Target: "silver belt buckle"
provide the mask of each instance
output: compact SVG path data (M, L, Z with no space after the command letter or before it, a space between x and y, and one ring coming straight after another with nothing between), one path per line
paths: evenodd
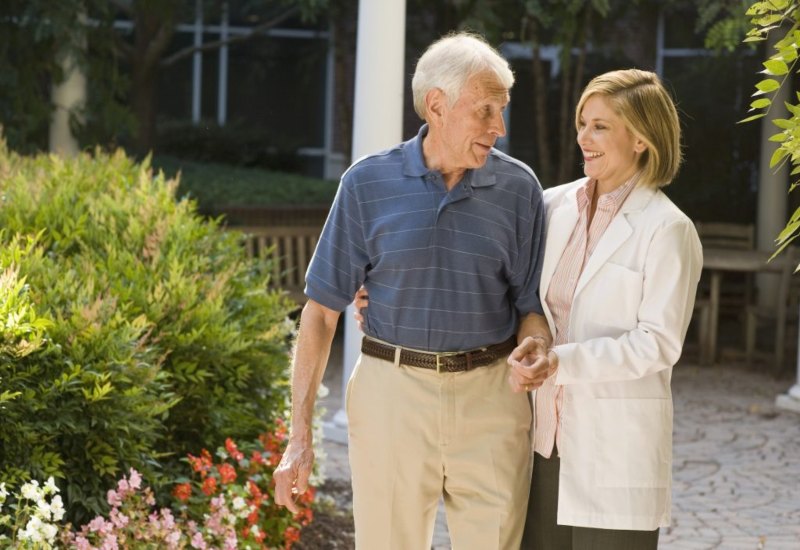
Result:
M436 361L436 366L437 374L441 374L441 357L447 357L459 355L462 352L445 352L441 353L435 353Z

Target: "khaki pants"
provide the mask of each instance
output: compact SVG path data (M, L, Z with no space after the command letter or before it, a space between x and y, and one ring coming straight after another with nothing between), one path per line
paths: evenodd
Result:
M518 550L521 541L529 491L531 464L530 426L531 410L529 395L512 393L507 382L508 368L504 358L489 366L459 373L444 373L401 365L362 354L348 383L346 399L349 430L349 452L353 481L356 546L358 550L426 550L430 548L438 502L443 495L453 550Z

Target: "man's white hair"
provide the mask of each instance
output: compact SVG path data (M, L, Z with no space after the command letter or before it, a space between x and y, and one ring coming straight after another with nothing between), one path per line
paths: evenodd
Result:
M426 119L426 108L425 97L430 90L440 88L447 96L450 107L458 99L467 80L473 75L487 71L495 74L500 82L506 89L510 89L514 83L514 75L505 59L479 35L466 32L458 32L444 37L429 46L418 61L412 81L413 98L415 111L422 119Z

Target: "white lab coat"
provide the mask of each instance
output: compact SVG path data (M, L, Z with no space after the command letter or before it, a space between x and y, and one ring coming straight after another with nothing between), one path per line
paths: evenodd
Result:
M653 530L670 524L673 407L670 385L673 365L678 361L691 316L702 265L702 249L693 223L661 191L639 185L634 188L600 239L577 284L569 322L567 344L555 346L560 362L555 384L564 386L561 433L558 524L613 529ZM545 298L554 271L578 219L576 190L587 182L587 178L546 190L547 237L540 291ZM549 327L554 330L552 314L544 303Z

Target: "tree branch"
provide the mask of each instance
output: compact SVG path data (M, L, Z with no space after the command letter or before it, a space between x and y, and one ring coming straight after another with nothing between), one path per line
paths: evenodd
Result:
M110 3L119 10L123 12L127 16L131 19L135 18L134 17L134 9L129 1L121 0L110 0Z
M252 38L258 34L278 25L295 14L299 11L299 7L294 6L275 18L252 28L249 33L232 37L226 40L222 40L206 43L200 46L191 46L183 49L162 60L160 64L163 68L175 63L180 60L190 56L196 52L201 52L218 49L223 46L247 40Z

